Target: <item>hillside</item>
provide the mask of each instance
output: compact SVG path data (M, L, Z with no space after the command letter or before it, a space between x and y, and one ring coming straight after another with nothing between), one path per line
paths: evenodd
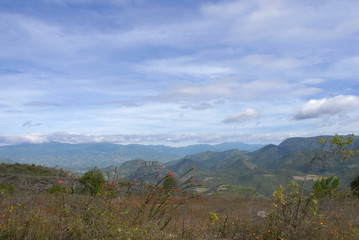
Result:
M57 185L59 180L65 182L63 183L69 185L78 186L79 184L76 179L74 175L67 171L60 169L51 168L42 166L38 166L34 164L18 164L0 163L0 189L7 190L15 190L22 192L34 193L38 193L45 190Z
M216 152L208 151L196 154L192 154L174 161L166 162L157 173L164 174L167 172L173 172L178 177L191 168L195 168L192 172L198 179L206 184L206 190L210 192L213 191L222 184L227 184L240 185L252 188L261 193L269 196L280 185L285 185L289 182L295 180L302 179L307 170L307 165L317 151L319 151L321 146L317 144L317 137L311 138L294 138L288 139L277 145L270 144L253 152L249 152L236 150L229 150L221 152ZM341 181L341 187L346 188L350 182L359 172L359 163L358 158L346 160L342 162L337 159L331 159L313 164L309 172L312 176L326 176L335 175L339 177ZM147 180L150 174L146 173L144 160L138 160L124 163L120 166L118 172L123 173L122 177L139 177L141 172L145 177L141 178ZM355 140L353 148L358 150L359 142ZM155 170L149 170L153 178Z
M163 177L169 172L165 165L159 162L155 161L145 161L135 170L137 171L132 172L129 177L132 181L132 179L136 179L140 181L145 180L151 182L155 181L156 178L161 178Z

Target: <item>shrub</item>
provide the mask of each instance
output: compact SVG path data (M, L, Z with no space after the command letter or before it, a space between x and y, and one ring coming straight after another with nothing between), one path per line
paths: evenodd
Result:
M56 185L48 189L49 193L53 193L51 194L57 193L61 193L62 191L62 187L60 185Z
M359 196L359 174L351 183L351 185L350 183L351 189L353 194Z
M281 186L273 193L274 201L276 209L273 213L269 214L268 223L268 229L269 227L273 233L274 231L276 236L285 236L287 237L292 236L296 236L296 238L289 238L292 239L303 239L308 233L310 223L310 219L317 214L317 200L313 198L313 194L307 195L302 195L299 187L297 183L290 182L286 188Z
M95 195L99 192L101 188L101 183L102 185L105 181L105 179L102 173L98 168L95 168L88 171L80 178L79 177L79 182L83 184L85 189L85 191L90 191L91 195Z
M324 177L315 181L313 185L313 189L312 191L315 197L318 198L322 198L327 196L330 197L338 191L339 181L338 177L332 176L328 178L324 178Z

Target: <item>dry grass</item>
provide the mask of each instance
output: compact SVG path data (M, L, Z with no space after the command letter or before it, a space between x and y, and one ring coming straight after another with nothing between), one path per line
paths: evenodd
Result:
M168 191L161 198L158 192L150 192L155 188L148 188L143 193L117 196L107 188L95 196L79 194L66 194L65 191L55 194L44 193L35 195L19 194L8 196L1 195L0 210L0 239L320 239L359 239L359 199L347 195L321 200L318 204L317 214L309 214L297 225L297 236L291 235L286 223L280 221L278 209L274 207L272 199L254 199L246 200L234 198L202 196L187 197L187 193L173 193L167 199ZM268 213L268 217L261 217L256 214L261 211ZM154 197L147 201L150 194ZM154 191L165 191L159 188ZM157 210L158 215L152 214Z

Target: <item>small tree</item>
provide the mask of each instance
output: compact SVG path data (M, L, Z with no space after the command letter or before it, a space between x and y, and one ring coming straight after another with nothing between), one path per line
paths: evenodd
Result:
M351 182L350 187L351 185L351 189L354 195L357 195L359 198L359 175Z
M315 197L318 198L322 198L328 196L330 197L338 191L339 181L338 177L332 176L328 178L326 178L322 177L322 178L315 181L313 185L313 189L312 191Z
M96 167L95 168L88 171L79 179L79 182L83 184L86 191L90 191L91 195L94 195L98 193L101 187L101 183L102 185L105 181L104 177L101 171Z

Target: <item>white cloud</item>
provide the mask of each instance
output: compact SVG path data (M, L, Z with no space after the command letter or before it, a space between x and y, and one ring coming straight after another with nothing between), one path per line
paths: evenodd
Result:
M290 136L298 136L291 133L252 134L244 133L206 134L195 133L181 134L131 134L97 135L84 134L64 132L58 132L56 133L44 134L34 133L14 135L0 135L0 146L9 145L13 145L23 143L43 143L52 141L75 144L97 142L121 144L136 144L140 143L151 144L161 144L177 146L185 146L190 144L203 143L214 143L212 144L227 142L261 143L267 143L271 141L277 143Z
M200 83L194 82L177 82L176 84L161 91L156 95L144 98L149 101L186 101L186 102L224 99L231 100L272 100L281 99L295 96L298 97L306 96L319 93L323 91L321 88L312 87L302 82L291 82L283 80L271 79L265 79L249 81L245 81L240 79L236 80L228 77L229 78L218 78L208 81L201 81Z
M344 112L350 111L350 110L359 106L359 97L350 95L340 95L331 98L313 99L306 103L302 107L299 111L294 114L294 119L299 120L314 118L318 118L326 116L330 116L337 115Z
M30 134L9 135L1 135L0 138L0 145L13 145L23 143L41 143L46 142L48 141L48 137L45 135L37 133L32 133Z
M255 119L257 119L260 117L260 113L254 109L250 108L249 108L243 112L241 112L237 114L230 116L223 120L224 123L231 123L247 121Z

